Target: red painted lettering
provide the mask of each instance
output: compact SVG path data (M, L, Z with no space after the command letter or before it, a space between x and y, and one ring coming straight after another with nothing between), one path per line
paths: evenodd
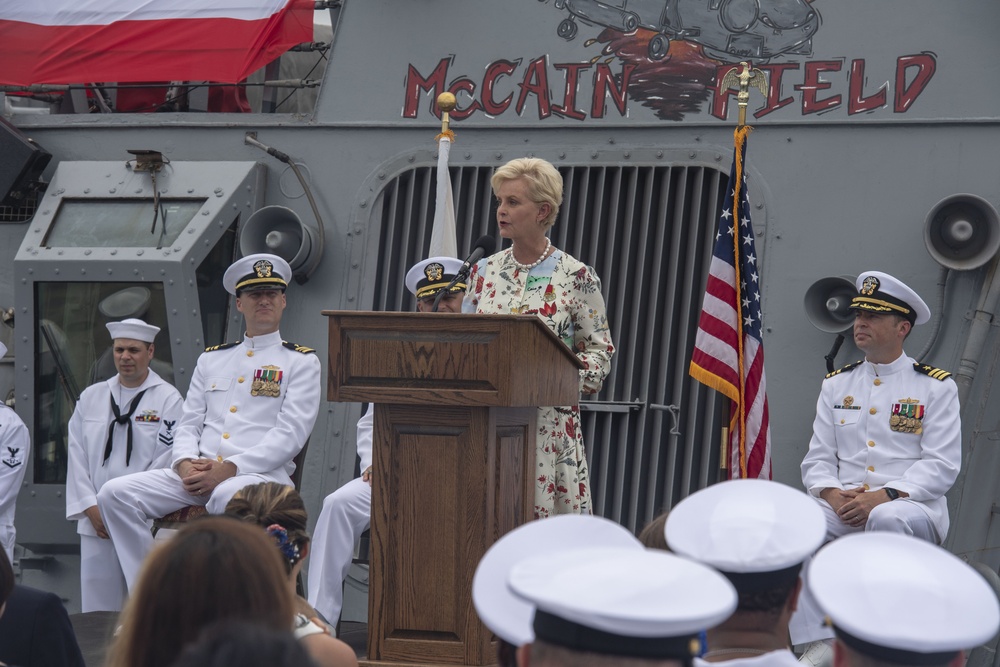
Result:
M785 70L796 70L800 67L798 63L789 62L785 63L764 64L759 67L767 73L769 85L768 94L764 107L754 113L754 118L760 118L794 102L794 97L781 98L782 77Z
M933 54L927 52L919 54L899 57L897 62L895 82L894 113L902 113L907 112L917 98L921 94L936 71L936 59ZM919 68L910 84L906 86L907 70L913 67Z
M441 58L439 63L429 77L423 77L411 63L409 66L405 84L403 118L416 118L422 90L425 93L432 93L430 97L430 107L431 113L437 114L436 99L440 91L444 91L448 67L451 61L451 57Z
M549 91L546 66L547 56L543 56L532 61L528 66L522 82L519 86L521 90L516 106L517 115L522 115L528 94L533 94L537 97L539 119L548 118L551 114L551 105L549 97Z
M589 69L590 63L568 63L566 64L554 64L555 69L566 70L565 84L562 105L553 105L552 110L555 114L565 117L578 120L584 120L586 116L585 112L580 110L576 109L576 97L580 72L585 69Z
M827 71L840 71L843 64L839 61L813 61L805 63L804 84L796 85L795 89L802 92L802 115L808 115L836 107L840 105L842 96L838 94L821 100L817 96L817 91L830 89L831 83L820 80L820 73Z
M489 65L484 76L482 89L481 102L483 110L491 116L498 116L505 112L514 97L512 93L499 102L495 101L494 90L498 79L502 76L511 76L521 61L498 60Z
M463 120L468 117L481 108L480 103L475 99L476 86L474 82L466 78L458 78L449 88L449 92L453 93L456 97L456 102L460 103L463 98L462 93L466 94L471 100L471 104L464 108L458 106L450 113L450 117L456 120ZM435 111L436 115L440 115L435 104Z
M610 95L611 100L615 105L622 117L626 116L628 92L631 76L636 67L636 64L623 64L621 73L616 87L616 77L612 74L610 66L605 63L598 63L594 78L594 89L591 116L597 118L603 118L605 114L605 98Z
M888 83L884 83L873 96L864 96L863 91L865 80L865 61L861 59L854 59L851 64L849 83L848 114L852 115L883 107L886 103Z

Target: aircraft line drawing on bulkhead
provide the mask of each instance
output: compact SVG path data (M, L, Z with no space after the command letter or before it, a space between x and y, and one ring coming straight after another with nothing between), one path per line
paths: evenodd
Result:
M809 0L622 0L612 1L590 0L555 0L555 8L568 11L568 16L559 23L556 34L564 39L573 41L578 31L577 21L590 25L608 27L630 35L641 28L654 32L648 41L647 54L650 60L661 60L668 55L671 40L685 40L702 46L706 56L724 61L734 58L750 58L757 62L764 62L780 54L811 55L812 37L818 29L822 19Z

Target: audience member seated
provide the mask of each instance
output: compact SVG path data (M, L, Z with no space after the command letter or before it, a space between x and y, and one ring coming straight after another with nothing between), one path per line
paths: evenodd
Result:
M289 631L276 631L257 624L242 622L226 622L212 626L206 630L198 641L185 649L172 667L231 667L237 665L241 667L318 667L309 655L305 647Z
M172 539L162 543L150 553L143 566L135 588L121 616L121 628L109 651L108 667L170 667L186 647L198 641L203 630L214 623L229 620L254 623L276 632L287 632L292 629L295 617L294 603L279 556L270 541L262 531L227 517L207 517L184 526Z
M31 667L86 667L67 613L60 599L55 594L15 584L13 569L5 551L0 548L0 665Z
M302 498L294 488L274 482L266 482L241 488L226 506L226 514L261 527L275 542L284 563L289 592L295 593L297 581L305 560L309 553L310 537L307 531L307 513ZM332 636L330 628L319 616L314 608L301 596L295 595L296 609L296 621L295 634L303 643L317 664L324 667L354 666L358 663L354 652L348 645Z

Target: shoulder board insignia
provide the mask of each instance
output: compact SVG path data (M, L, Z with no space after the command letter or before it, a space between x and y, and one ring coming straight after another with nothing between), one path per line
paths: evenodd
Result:
M944 370L927 365L918 363L914 363L913 367L916 372L927 375L935 379L942 381L952 376L952 373Z
M281 341L283 346L294 351L299 352L304 354L315 353L315 349L285 341Z
M239 344L238 342L230 342L232 343L227 343L214 346L206 348L204 352L209 352L226 349L233 347Z
M825 378L830 378L842 373L852 371L863 363L863 359L843 367L833 372L826 374Z

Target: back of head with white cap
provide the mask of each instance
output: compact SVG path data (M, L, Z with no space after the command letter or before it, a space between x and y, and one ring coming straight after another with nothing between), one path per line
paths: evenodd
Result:
M576 561L576 552L595 544L638 550L643 548L631 532L620 525L607 519L588 515L560 515L540 521L531 521L507 533L488 550L478 564L473 581L473 600L478 614L486 626L503 641L518 647L534 640L532 625L534 606L510 590L507 581L510 571L518 562L532 556L547 555L551 562Z
M798 578L802 564L824 541L826 530L825 518L817 502L805 493L776 482L757 479L744 479L718 483L688 496L671 510L665 526L666 541L672 551L718 569L734 584L741 596L741 609L750 610L752 595L776 588L787 592Z
M616 657L679 660L688 664L700 647L698 632L717 625L728 618L736 607L736 593L731 584L717 572L701 564L658 550L593 547L575 552L569 562L554 562L552 555L534 556L515 565L507 579L511 590L535 606L533 626L536 640L579 652L603 654L613 664Z
M854 652L883 663L911 665L943 665L956 658L961 650L976 647L992 639L1000 628L1000 605L992 588L982 576L966 563L942 548L914 537L886 532L867 532L838 538L820 550L809 566L807 582L820 607L829 618L840 641Z

